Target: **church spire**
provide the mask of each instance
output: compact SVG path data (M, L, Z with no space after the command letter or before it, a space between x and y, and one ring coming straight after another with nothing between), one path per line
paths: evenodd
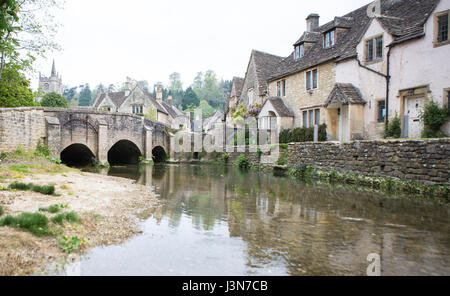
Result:
M55 64L55 60L53 60L53 62L51 76L54 77L57 75L56 70Z

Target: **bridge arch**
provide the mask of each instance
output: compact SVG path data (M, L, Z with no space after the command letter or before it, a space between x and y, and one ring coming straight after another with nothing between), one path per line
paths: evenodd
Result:
M96 158L94 154L88 146L79 143L75 143L70 145L61 151L60 158L63 163L69 166L74 166L79 167L86 166L90 165L94 163Z
M168 157L166 152L164 148L161 146L155 146L152 151L153 159L154 163L159 163L164 162L166 161Z
M110 165L138 164L139 160L143 155L138 146L133 142L129 140L120 140L111 147L108 152L108 161Z

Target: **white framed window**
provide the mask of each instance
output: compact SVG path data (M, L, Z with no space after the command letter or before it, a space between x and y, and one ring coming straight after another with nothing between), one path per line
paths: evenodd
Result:
M318 70L316 69L309 71L306 72L306 90L310 90L317 89L318 87Z
M324 48L330 48L336 44L336 34L335 30L331 30L333 31L326 32L324 35Z
M365 40L365 60L366 62L370 62L379 60L383 60L384 46L383 36L378 36L376 37Z
M294 59L297 60L303 57L304 55L304 44L300 44L295 46L295 50Z

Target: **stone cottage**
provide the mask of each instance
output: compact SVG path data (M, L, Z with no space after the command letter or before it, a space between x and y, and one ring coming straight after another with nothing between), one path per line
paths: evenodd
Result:
M124 90L119 92L105 93L100 93L94 103L94 109L101 111L114 112L134 114L143 116L145 115L149 116L154 120L165 124L175 129L190 129L190 119L185 114L172 104L172 100L169 96L168 102L163 101L162 88L158 86L156 93L156 99L147 91L142 89L140 85L128 77Z
M268 94L271 100L267 100L259 116L260 126L268 128L276 121L278 130L295 127L307 127L327 123L329 139L342 141L381 138L386 122L396 116L401 118L404 137L420 137L423 124L420 115L427 100L433 100L441 106L448 106L449 95L450 69L439 64L450 58L450 48L448 38L448 24L450 0L428 0L424 1L406 0L383 0L367 5L323 25L319 24L320 15L312 14L307 17L307 30L294 45L293 54L282 60L281 64L268 79ZM289 112L279 113L281 102ZM449 134L449 124L443 130Z
M231 90L226 102L225 109L226 122L231 123L233 122L233 113L234 113L236 109L237 103L242 93L242 90L244 82L244 78L237 77L233 77L232 82Z

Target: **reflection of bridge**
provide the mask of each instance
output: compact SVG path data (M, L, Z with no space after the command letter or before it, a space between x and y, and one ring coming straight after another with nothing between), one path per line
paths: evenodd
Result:
M158 160L164 158L164 154L169 151L169 141L166 135L166 125L148 120L144 118L127 114L99 112L80 109L32 108L17 108L15 109L0 109L0 151L11 151L20 146L28 150L35 149L39 141L46 143L51 150L52 156L59 158L64 162L70 164L83 164L94 159L102 163L130 163L137 162L140 157L147 159L154 157Z

